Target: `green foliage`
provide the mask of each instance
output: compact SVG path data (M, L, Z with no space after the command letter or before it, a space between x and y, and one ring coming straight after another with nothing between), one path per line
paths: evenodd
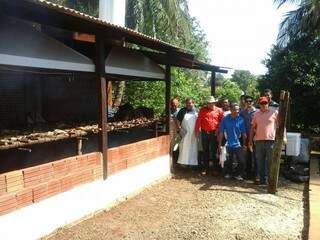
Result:
M156 37L159 39L192 51L195 55L197 59L204 61L209 61L208 52L208 43L205 35L196 19L190 16L187 5L187 1L183 0L149 0L128 0L127 4L126 23L128 27L148 35ZM204 97L210 95L210 90L208 85L206 85L207 79L207 73L202 71L196 71L185 69L172 69L172 96L176 96L183 100L188 97L193 97L200 106ZM158 83L149 83L128 82L126 88L124 101L129 101L136 106L143 104L147 106L155 108L157 114L163 113L164 103L160 98L164 98L164 84ZM138 91L134 90L138 86Z
M306 36L319 37L320 29L319 13L320 5L320 0L273 0L280 8L284 4L288 2L296 3L297 7L296 9L287 13L285 17L280 26L278 37L278 43L280 46L284 46L292 41L297 40Z
M288 90L291 95L291 105L290 107L291 117L290 117L292 124L298 128L308 131L319 128L320 114L318 114L320 107L320 82L319 78L320 74L320 39L306 36L297 40L292 41L284 48L274 46L270 54L268 59L266 59L265 64L268 69L268 73L264 77L260 79L259 86L262 89L267 87L273 90L275 97L279 96L280 90Z
M148 82L144 81L128 81L126 85L125 95L124 102L129 102L135 107L143 106L153 108L158 117L164 110L165 104L165 83L161 81Z
M238 85L243 92L244 94L249 95L255 98L259 96L259 92L257 88L258 85L257 76L253 75L250 71L244 70L235 70L233 74L232 73L231 81L232 81L238 84Z
M143 106L154 108L155 112L157 116L161 115L164 111L165 107L165 83L161 81L150 82L142 81L128 81L125 92L125 102L130 102L134 107ZM206 86L204 86L201 80L196 80L192 79L192 73L189 73L177 68L173 68L172 75L172 96L177 96L181 101L182 106L184 101L187 97L192 97L195 101L197 106L201 106L204 98L210 95L210 89Z
M76 10L87 14L93 16L98 17L98 12L99 0L48 0L48 1L61 5L71 8Z
M242 90L240 88L236 83L228 79L225 79L222 84L222 86L217 87L216 92L218 99L220 99L224 97L226 97L228 98L230 102L239 102L239 99L242 94Z

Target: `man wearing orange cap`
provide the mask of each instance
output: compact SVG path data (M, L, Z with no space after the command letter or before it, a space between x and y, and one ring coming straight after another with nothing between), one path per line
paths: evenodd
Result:
M271 160L273 147L275 138L277 120L278 116L278 110L273 108L269 108L269 99L264 96L259 98L260 110L256 112L252 120L252 125L250 133L249 142L249 147L253 147L253 140L255 137L255 149L256 159L258 167L258 174L260 179L256 179L256 182L262 184L266 184L268 180L269 166Z

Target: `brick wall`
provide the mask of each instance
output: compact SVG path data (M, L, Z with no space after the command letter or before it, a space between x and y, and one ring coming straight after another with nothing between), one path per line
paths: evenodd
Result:
M96 152L88 154L76 156L20 170L5 173L0 175L0 215L5 214L55 195L69 190L79 185L97 180L102 178L102 168L100 154ZM169 136L163 136L156 138L150 139L131 144L121 146L116 148L112 148L108 150L108 176L123 170L151 160L169 153Z

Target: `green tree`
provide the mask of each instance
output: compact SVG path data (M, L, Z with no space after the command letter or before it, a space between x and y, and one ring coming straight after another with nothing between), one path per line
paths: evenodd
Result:
M279 96L280 90L288 90L291 94L291 121L294 127L308 131L319 131L320 116L318 112L320 108L320 82L319 78L320 74L320 38L313 38L309 36L305 36L295 40L291 40L288 45L284 48L278 46L274 46L265 64L268 69L267 73L259 82L259 87L262 89L267 87L273 90L275 97Z
M297 4L299 6L295 10L288 12L281 24L278 36L278 43L282 46L284 46L292 40L297 39L306 35L314 36L319 36L320 30L320 23L319 19L320 15L320 0L273 0L280 8L284 4L289 2Z
M238 85L238 84L228 79L225 79L222 84L222 86L217 87L216 92L218 99L220 99L224 97L226 97L228 98L230 102L234 102L238 103L239 101L240 96L242 95L242 91Z
M51 2L71 8L77 10L77 11L85 13L92 16L98 17L98 14L99 0L48 0Z
M230 80L238 84L238 85L243 92L244 93L253 97L257 97L259 94L259 92L257 88L258 83L257 81L257 77L254 75L250 73L252 72L245 70L235 70Z

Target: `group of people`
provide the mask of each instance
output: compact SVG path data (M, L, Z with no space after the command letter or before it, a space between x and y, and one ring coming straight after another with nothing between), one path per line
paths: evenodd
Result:
M244 95L240 99L240 103L229 103L229 99L225 98L218 101L212 96L207 98L203 107L198 111L195 107L195 101L191 98L187 98L184 107L179 108L179 100L176 98L171 99L171 113L175 124L176 132L181 138L178 150L173 156L177 158L177 163L181 165L196 166L200 168L202 176L211 173L215 176L222 175L226 178L234 178L241 181L245 178L253 178L257 184L266 184L268 180L269 165L271 158L277 124L278 112L278 104L272 100L272 91L267 88L259 99L256 107L253 97ZM221 161L221 155L226 151L226 157L225 161ZM212 164L212 172L210 166L210 161Z

